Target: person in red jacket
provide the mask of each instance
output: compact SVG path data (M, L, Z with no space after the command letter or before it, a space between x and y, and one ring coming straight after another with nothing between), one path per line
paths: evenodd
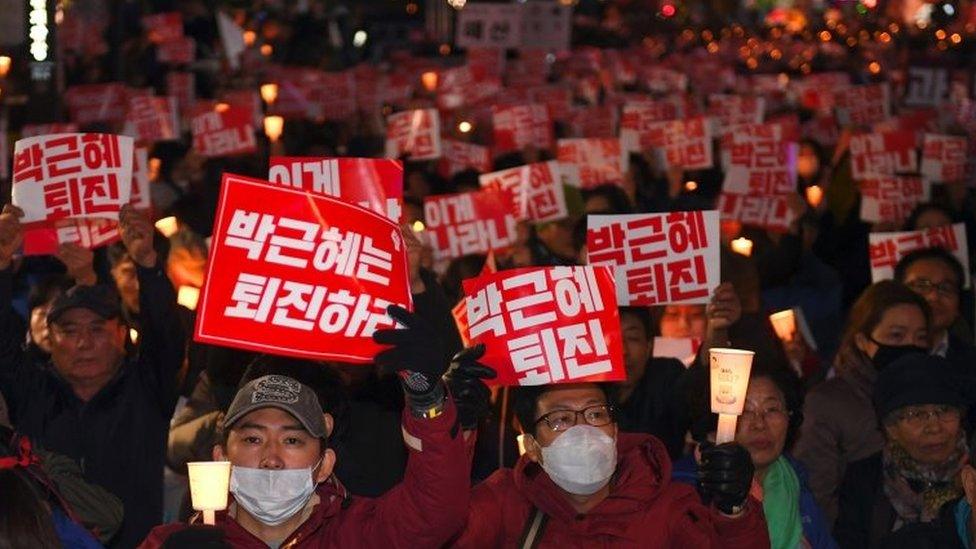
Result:
M501 469L473 489L466 527L451 545L458 548L509 548L679 547L768 548L769 540L761 507L748 494L753 469L747 452L736 444L726 444L703 449L699 469L703 496L711 499L707 507L692 487L671 482L671 463L663 443L649 435L618 432L604 385L591 383L520 387L516 399L516 414L526 433L522 438L525 451L513 469Z
M360 547L364 548L441 547L462 527L469 499L469 469L465 444L459 428L456 408L441 379L448 366L431 329L415 315L392 305L388 313L407 329L380 330L373 336L377 342L395 345L376 356L377 365L399 371L408 402L403 415L403 436L410 453L403 481L381 497L373 499L351 497L332 475L336 454L327 446L333 418L323 410L312 389L287 376L269 375L250 381L237 393L224 418L222 443L214 447L214 459L232 462L230 489L233 500L226 511L216 513L216 527L169 524L156 527L140 547L224 547L247 548Z

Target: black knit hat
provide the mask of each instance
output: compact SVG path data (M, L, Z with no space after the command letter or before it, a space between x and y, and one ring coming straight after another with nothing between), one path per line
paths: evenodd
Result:
M942 357L918 353L914 353L899 358L879 372L874 391L874 405L879 418L883 420L887 415L896 410L907 406L932 404L964 407L966 403L959 391L953 375L953 365Z

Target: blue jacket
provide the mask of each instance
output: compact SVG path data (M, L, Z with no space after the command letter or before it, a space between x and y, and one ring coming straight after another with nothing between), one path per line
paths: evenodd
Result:
M808 486L806 470L798 462L787 456L787 459L800 480L800 496L799 507L804 537L813 549L837 549L837 545L830 533L830 529L822 512L815 502L813 495ZM689 455L682 458L674 463L672 474L672 480L692 485L698 488L697 467L693 457Z

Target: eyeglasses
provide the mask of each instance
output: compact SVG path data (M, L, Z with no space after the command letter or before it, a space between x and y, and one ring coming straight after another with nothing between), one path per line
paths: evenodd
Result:
M937 292L940 296L947 297L956 297L959 292L958 284L947 282L936 284L929 280L925 279L916 279L906 284L908 287L917 293L922 294L928 294L933 291Z
M740 418L746 423L751 423L761 418L766 422L784 421L790 417L791 413L781 407L774 406L760 410L744 410Z
M558 410L545 414L535 421L535 426L544 421L552 431L557 432L564 431L576 425L578 416L583 416L584 420L588 425L596 427L604 426L613 422L613 407L609 405L595 405L579 410Z
M898 419L910 427L916 428L925 425L931 417L943 423L950 423L958 421L961 417L961 413L959 409L951 406L941 405L930 409L912 408L906 410L897 415Z

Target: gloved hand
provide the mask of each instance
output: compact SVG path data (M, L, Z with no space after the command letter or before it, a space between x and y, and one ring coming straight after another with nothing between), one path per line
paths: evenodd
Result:
M477 361L486 353L484 343L463 349L455 356L451 367L445 375L444 380L449 388L456 407L461 428L465 430L471 430L476 429L480 420L488 416L491 411L491 394L483 379L493 379L498 376L494 370Z
M698 469L700 489L704 500L712 502L724 514L735 514L746 501L754 475L754 466L747 449L735 443L726 443L716 446L709 443L705 443L700 446L701 457Z
M441 403L444 397L444 390L441 379L450 364L445 354L444 345L439 335L429 322L397 305L390 305L387 310L388 315L406 329L385 329L374 331L373 340L379 344L393 346L378 353L374 360L377 366L386 371L396 372L399 376L409 401L414 410L426 410Z
M231 547L226 541L223 529L219 527L206 525L192 525L187 528L171 534L165 541L162 546L163 549L175 548L184 549L222 549Z

